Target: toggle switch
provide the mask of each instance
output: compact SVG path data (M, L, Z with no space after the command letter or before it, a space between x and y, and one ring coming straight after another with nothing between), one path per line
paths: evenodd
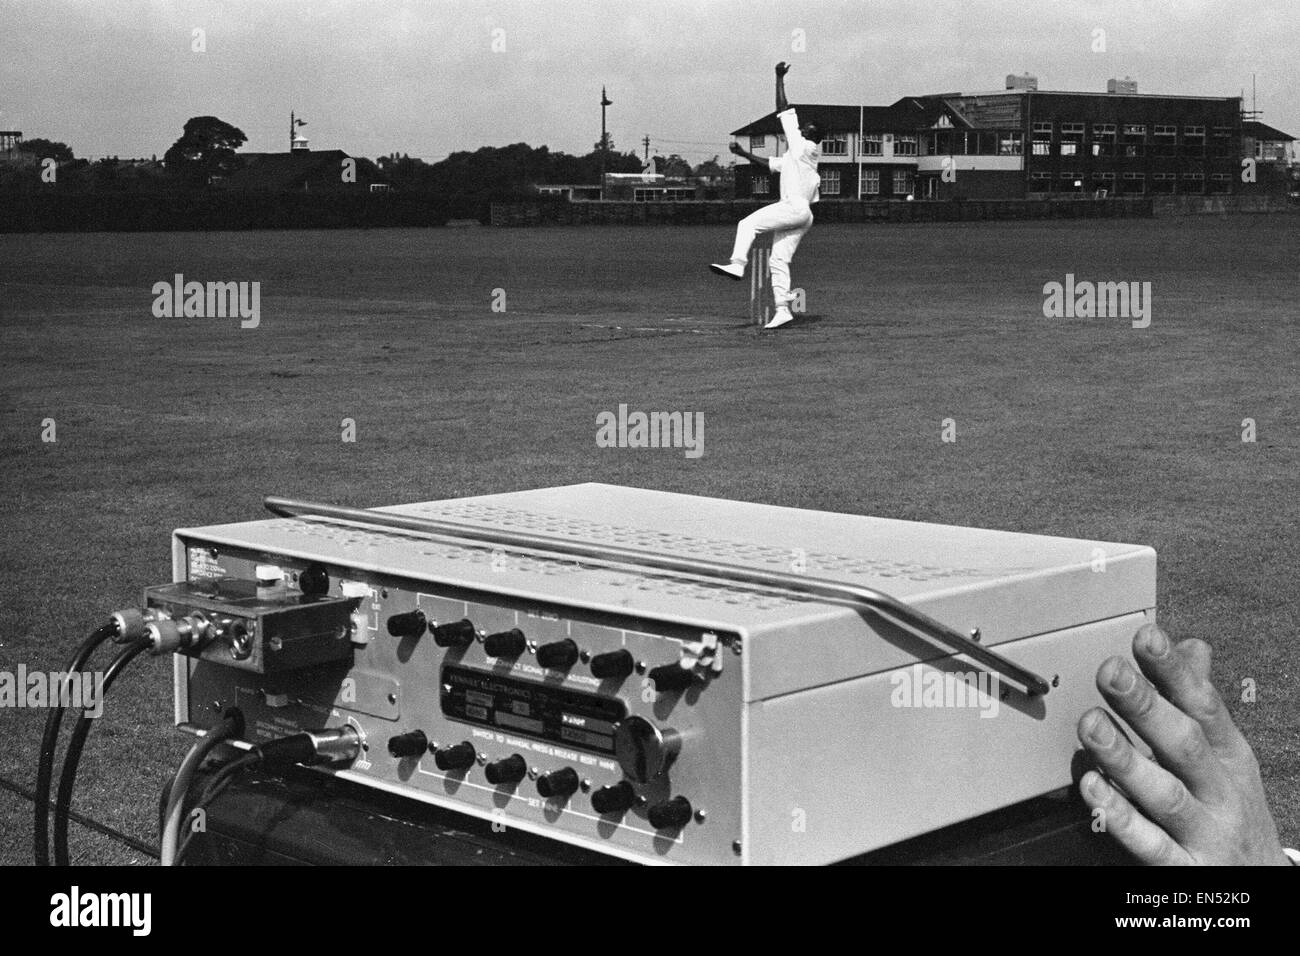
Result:
M490 634L484 639L484 650L487 655L493 657L517 657L524 652L527 646L525 635L517 628L513 628L506 631Z

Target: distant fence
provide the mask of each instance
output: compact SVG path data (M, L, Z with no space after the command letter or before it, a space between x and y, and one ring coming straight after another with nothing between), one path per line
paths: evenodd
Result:
M1152 201L1148 198L1111 198L1107 199L989 199L860 202L856 201L823 201L814 208L817 222L938 222L1000 220L1152 217ZM607 201L491 203L490 220L492 226L589 225L641 224L646 225L693 225L732 224L766 203L739 200L707 202L615 202Z
M1213 214L1260 213L1283 212L1296 209L1296 205L1289 205L1285 195L1271 194L1199 196L1163 196L1154 198L1154 212L1159 217Z
M451 218L467 214L440 196L421 193L386 194L339 191L276 193L207 191L129 192L35 189L0 192L0 232L139 231L296 229L366 228L442 226Z

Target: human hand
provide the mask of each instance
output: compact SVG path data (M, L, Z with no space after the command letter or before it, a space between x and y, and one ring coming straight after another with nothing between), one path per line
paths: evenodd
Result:
M1100 767L1083 775L1079 789L1089 808L1102 810L1105 829L1141 863L1156 865L1219 864L1288 865L1264 793L1258 762L1210 680L1211 650L1206 643L1192 638L1174 645L1158 627L1151 623L1140 628L1133 640L1133 653L1142 674L1120 656L1107 659L1098 670L1097 687L1111 707L1152 749L1154 761L1136 750L1105 711L1094 707L1078 723L1078 737Z

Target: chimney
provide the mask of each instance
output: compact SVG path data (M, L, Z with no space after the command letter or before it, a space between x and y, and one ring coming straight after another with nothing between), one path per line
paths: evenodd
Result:
M1038 88L1038 78L1026 72L1020 75L1007 75L1006 80L1006 90L1023 90L1036 91Z
M1107 81L1107 92L1110 94L1138 94L1137 81L1127 76L1122 80L1113 78Z

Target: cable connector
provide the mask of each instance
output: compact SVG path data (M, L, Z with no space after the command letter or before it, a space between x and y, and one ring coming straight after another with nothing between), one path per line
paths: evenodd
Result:
M308 731L271 741L256 747L254 751L261 755L263 765L274 768L286 767L295 764L347 763L356 759L360 754L361 741L359 733L351 725L336 728Z
M147 636L148 625L159 618L159 613L154 609L126 608L115 611L109 619L117 630L112 639L116 644L127 644L133 641Z

